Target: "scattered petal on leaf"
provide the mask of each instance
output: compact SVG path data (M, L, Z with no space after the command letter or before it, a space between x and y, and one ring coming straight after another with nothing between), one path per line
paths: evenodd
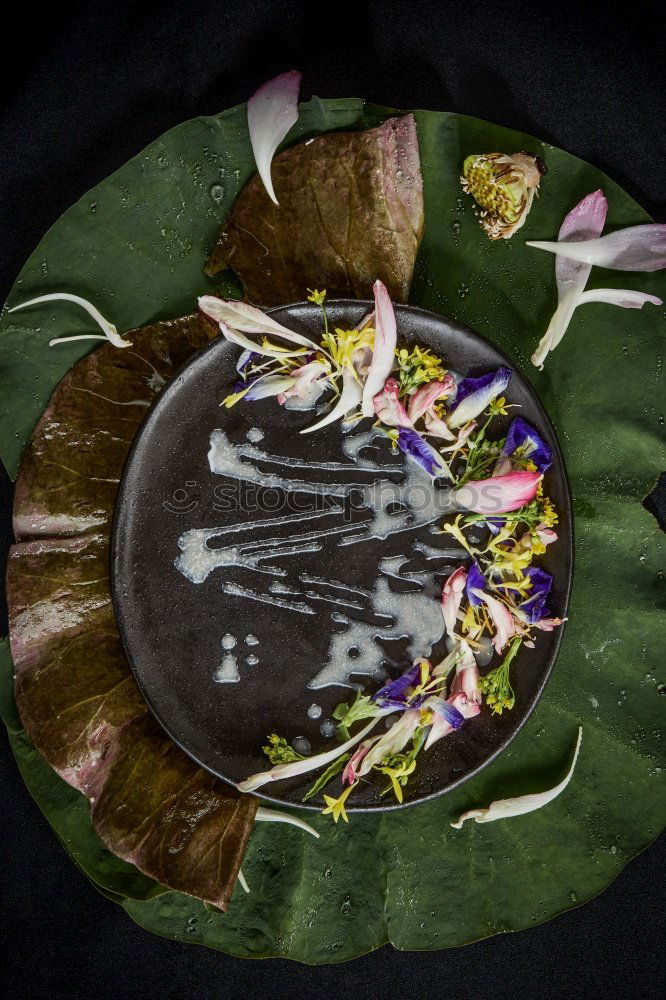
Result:
M589 265L603 267L614 270L652 272L666 267L666 224L648 224L626 228L596 239L574 242L527 241L527 245L554 253L569 259L583 262Z
M302 76L300 72L292 70L272 79L260 87L248 101L247 106L248 126L252 148L259 175L269 196L274 203L278 204L271 178L271 164L276 150L298 118L298 100Z
M473 809L462 814L457 822L450 824L456 829L460 829L466 820L473 819L478 823L486 823L501 819L522 815L536 810L546 805L562 793L567 786L574 772L582 740L582 727L579 727L577 740L571 765L567 774L563 780L551 789L540 793L533 793L518 797L494 801L489 807Z
M277 810L259 807L255 816L255 821L260 822L262 821L288 824L306 832L317 839L319 839L319 834L314 828L304 821L290 813Z
M56 338L49 341L49 346L74 340L100 340L108 339L113 346L119 348L126 348L132 346L132 342L125 339L119 335L116 326L108 321L91 302L77 295L64 292L60 293L51 293L36 297L19 304L8 310L11 313L39 304L51 301L67 301L77 304L90 315L104 332L104 337L87 334Z

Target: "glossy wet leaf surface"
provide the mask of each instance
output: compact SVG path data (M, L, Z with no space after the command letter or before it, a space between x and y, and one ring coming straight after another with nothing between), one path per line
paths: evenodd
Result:
M92 826L112 852L157 881L225 908L232 893L257 804L198 768L163 732L150 715L125 658L112 607L109 577L109 536L114 499L126 454L146 408L181 361L210 339L215 330L196 314L171 323L153 325L131 333L133 348L124 353L108 345L82 359L60 383L31 440L17 485L15 529L19 541L10 550L7 580L11 649L16 673L15 698L24 733L60 776L90 799ZM96 863L79 862L103 884L106 867L98 876ZM139 893L162 891L149 880L139 881Z
M407 302L416 256L424 225L422 182L414 117L406 116L365 131L329 134L286 150L273 160L272 175L280 205L274 206L257 174L241 192L207 263L206 273L213 275L229 267L242 279L246 300L270 307L303 299L307 288L325 288L329 298L371 298L375 279L383 280L393 301Z
M553 239L566 213L584 195L602 186L609 200L608 230L649 220L636 203L596 168L530 137L462 116L417 111L427 222L409 298L413 303L439 311L476 329L505 350L536 388L559 433L574 496L576 563L569 621L554 676L535 714L507 752L473 782L433 803L383 817L356 816L349 828L319 820L320 842L265 823L253 831L243 869L253 890L248 897L236 890L226 917L177 892L147 898L157 887L105 853L91 828L85 800L56 777L18 730L12 737L26 781L73 857L144 926L159 933L249 956L284 955L307 962L342 961L391 940L398 948L435 949L530 925L585 901L604 888L631 857L657 836L665 819L661 751L663 692L663 535L640 503L664 466L661 372L664 335L663 308L629 312L594 304L578 310L563 342L539 374L528 361L557 304L552 256L524 247L524 239ZM89 295L121 329L191 311L195 293L213 289L232 291L226 279L205 279L200 271L237 194L253 173L243 108L189 122L170 132L82 199L51 230L24 269L10 301L60 287ZM91 330L86 319L63 305L3 317L0 329L0 370L6 387L0 412L2 458L14 474L23 448L58 381L86 346L45 347L49 337ZM488 243L458 185L459 166L469 152L523 149L540 154L549 170L525 226L510 242ZM541 812L499 823L452 830L448 822L470 806L551 786L564 775L578 724L584 725L583 745L576 773L566 793ZM314 101L307 104L287 144L323 131L374 126L392 112L355 101ZM663 274L632 276L632 287L666 298ZM593 271L589 287L627 285L622 273ZM16 722L9 688L2 712Z

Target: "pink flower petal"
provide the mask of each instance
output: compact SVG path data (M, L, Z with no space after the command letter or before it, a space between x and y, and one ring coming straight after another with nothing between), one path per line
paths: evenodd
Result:
M458 614L467 578L467 571L464 566L460 566L448 577L443 586L441 602L442 612L447 632L452 635L455 630Z
M543 618L532 624L541 630L548 632L552 631L567 619L553 618Z
M313 361L305 365L290 372L290 376L294 381L293 387L281 394L283 398L277 398L281 405L289 398L297 397L303 399L309 394L312 388L312 383L316 381L326 374L327 369L323 363L318 361Z
M532 363L541 368L546 355L557 346L565 333L577 304L578 296L583 292L591 270L591 265L558 256L556 260L556 275L558 291L558 307L551 320L547 330L532 358ZM590 240L599 236L603 230L608 206L607 201L601 190L597 190L581 200L565 218L559 232L558 241L573 242Z
M560 228L558 235L558 241L585 241L597 238L603 230L607 215L608 203L601 189L598 190L584 197L566 216ZM566 274L562 272L560 277L564 278Z
M380 421L387 426L412 428L412 422L399 398L399 383L393 378L388 378L381 392L376 395L373 400L374 410Z
M443 451L455 451L462 447L465 442L477 425L476 421L472 420L461 428L457 438L452 445L440 448Z
M315 400L323 390L324 386L314 384L327 373L326 366L320 361L310 361L307 365L303 365L299 368L295 368L289 373L293 383L290 388L280 394L277 399L281 407L289 400L295 398L303 400Z
M363 391L362 410L364 417L372 417L375 413L373 402L375 396L381 391L390 375L394 362L397 333L395 313L386 286L378 279L373 286L375 302L375 334L372 359Z
M261 86L249 100L247 104L247 116L250 139L258 172L270 198L277 206L278 202L274 191L271 176L271 163L276 150L298 118L298 100L302 76L300 72L292 70L276 77Z
M452 394L455 389L455 381L452 376L447 374L442 381L435 381L422 385L409 400L408 409L408 414L411 421L415 422L438 400Z
M555 542L558 538L558 533L542 524L537 526L536 531L539 540L546 546Z
M519 509L534 499L541 474L537 472L518 470L505 475L469 482L462 487L451 492L455 508L485 514L497 515Z
M493 644L497 654L502 651L511 637L517 633L515 618L504 604L484 591L473 589L472 593L486 604L492 622L496 630L493 640Z
M626 228L599 238L577 242L528 241L527 245L554 253L575 261L579 261L592 266L598 266L616 270L650 272L666 268L666 224L649 224Z
M425 413L424 417L426 426L425 435L432 436L444 439L450 441L455 441L455 434L450 430L448 426L437 414L432 406Z
M380 737L373 737L375 738L363 741L356 750L347 763L342 773L342 784L353 784L357 779L359 766L369 751L371 747Z
M459 644L462 656L456 667L456 672L451 687L451 697L462 693L469 702L481 704L482 696L479 686L479 670L474 656L467 642L463 641Z

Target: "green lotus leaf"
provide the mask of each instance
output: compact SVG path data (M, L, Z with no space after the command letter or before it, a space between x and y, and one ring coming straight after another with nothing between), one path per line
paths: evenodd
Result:
M371 298L373 282L380 277L394 300L406 303L424 223L422 183L417 135L413 115L397 119L390 119L372 130L329 134L292 147L274 158L271 171L279 206L273 204L257 174L246 186L237 199L206 265L206 273L212 276L229 266L241 278L248 301L270 306L304 299L307 288L326 288L329 297Z
M565 339L539 373L528 361L557 303L553 257L524 246L527 239L554 239L565 215L582 196L602 186L609 201L607 230L650 221L643 209L596 168L529 136L460 115L415 111L424 186L425 224L409 300L470 325L502 348L533 383L558 431L574 497L576 561L569 617L554 674L536 711L507 751L478 777L436 801L382 816L355 815L348 828L316 818L319 842L288 829L259 823L249 840L243 867L252 892L235 892L225 915L180 892L169 892L105 850L90 821L88 803L47 765L20 726L12 696L11 663L3 652L2 710L25 781L74 859L143 926L161 935L210 945L240 956L280 955L312 963L342 961L391 941L398 948L426 950L461 944L494 933L528 927L600 893L633 855L653 840L664 823L663 714L663 585L664 537L640 503L665 465L660 387L664 316L658 308L628 311L590 304L576 311ZM169 132L74 205L40 243L10 294L11 305L40 292L64 289L90 296L121 329L191 312L196 294L209 290L238 295L239 290L226 273L204 278L200 270L240 192L255 174L243 106L217 116L195 119ZM11 474L57 383L87 348L79 342L48 350L48 338L91 331L90 321L66 305L3 315L0 321L0 372L6 390L0 405L0 448ZM549 169L524 227L511 240L489 243L458 184L464 156L482 149L538 153ZM566 769L578 725L583 725L583 746L574 777L565 794L539 812L494 824L452 830L448 823L466 808L555 785ZM305 104L285 146L322 134L376 126L396 112L355 101L314 101ZM625 274L594 269L590 285L636 288L666 298L663 274Z

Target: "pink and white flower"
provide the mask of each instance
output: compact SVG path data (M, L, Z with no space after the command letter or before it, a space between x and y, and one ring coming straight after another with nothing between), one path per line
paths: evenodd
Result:
M459 645L461 656L456 668L456 672L451 687L451 696L463 694L469 702L475 702L481 705L482 695L479 686L479 670L473 653L468 643L462 639Z
M292 370L289 374L290 378L294 380L292 386L277 396L277 401L282 405L290 398L297 397L301 399L307 399L311 394L315 383L329 372L325 364L319 361L312 361L302 367Z
M271 163L276 150L298 118L298 101L302 76L300 72L292 70L276 77L261 86L247 102L247 115L250 140L258 172L270 198L277 205L278 201L274 191L271 175Z
M372 746L379 737L363 741L358 747L345 766L342 773L342 784L353 784L358 778L360 765Z
M374 397L381 391L390 375L394 362L397 333L397 326L394 310L387 289L381 281L376 280L373 287L375 303L375 332L372 359L363 389L362 404L363 417L371 417L375 415Z
M441 602L442 612L447 632L452 636L455 632L457 617L464 592L467 579L467 571L464 566L460 566L448 577L443 586Z
M523 470L518 470L507 474L469 482L452 492L452 500L456 508L482 514L497 515L519 509L532 501L535 497L538 485L542 477L540 473Z
M469 700L464 693L460 692L450 696L444 704L456 710L465 721L479 714L481 706L479 702ZM432 725L424 746L426 750L436 742L459 727L455 725L444 716L440 714L434 709Z
M442 381L433 381L420 386L410 398L408 406L408 414L413 424L431 408L436 401L451 395L456 389L455 379L448 373Z
M501 601L484 591L475 589L471 592L486 604L490 618L495 628L495 634L493 640L494 647L497 653L501 653L509 641L518 631L515 619L505 604Z
M374 397L373 402L375 412L380 421L387 426L413 428L413 423L399 398L399 385L395 378L387 378L384 388Z

